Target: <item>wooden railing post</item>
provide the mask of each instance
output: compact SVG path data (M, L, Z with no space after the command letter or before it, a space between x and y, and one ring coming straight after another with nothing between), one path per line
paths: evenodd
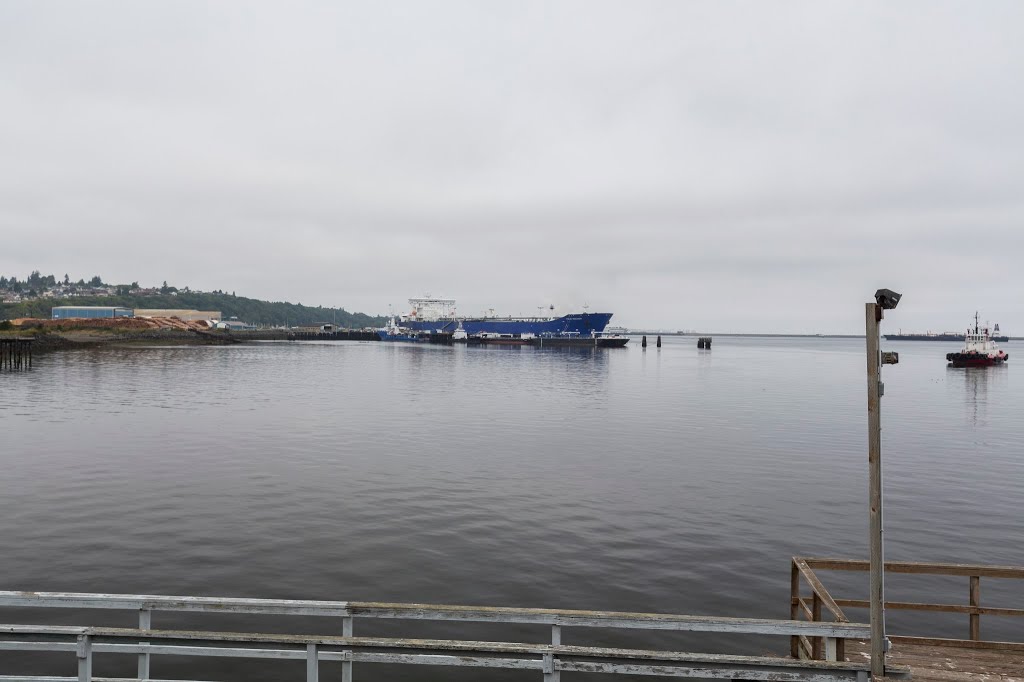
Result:
M318 646L315 644L307 644L307 667L306 678L307 682L318 682L319 663L318 658Z
M76 653L78 661L78 682L92 682L92 643L89 635L84 634L78 636Z
M832 637L826 637L824 640L824 645L823 649L824 651L823 660L830 661L837 661L837 639Z
M970 606L975 607L980 607L980 576L970 576ZM970 613L970 640L977 641L981 640L980 633L980 613Z
M544 682L559 682L560 673L556 670L554 656L550 654L544 654L542 660L542 666Z
M798 620L800 612L799 606L800 588L800 574L797 566L795 560L791 560L791 597L790 620ZM790 643L791 651L791 657L795 659L800 658L799 651L799 636L793 635Z
M560 671L555 667L557 663L552 654L551 661L551 669L549 674L546 672L544 679L550 682L559 682L560 678ZM553 647L561 646L561 626L558 624L552 624L552 643Z
M812 606L813 622L821 622L821 600L816 590L813 595ZM820 661L823 657L823 649L824 637L814 637L813 644L812 658Z
M138 656L137 670L139 680L148 680L150 677L150 653L140 653ZM148 609L139 609L139 630L147 630L151 629L151 619L152 611Z
M351 659L352 652L349 650L345 652L346 656L342 664L342 682L352 682L353 676L352 660ZM343 637L353 637L353 616L343 617Z

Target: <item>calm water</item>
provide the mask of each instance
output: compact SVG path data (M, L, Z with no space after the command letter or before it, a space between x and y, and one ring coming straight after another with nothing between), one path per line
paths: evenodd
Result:
M39 358L32 373L0 375L0 533L2 589L91 591L430 602L788 617L789 559L792 555L867 557L866 405L863 340L718 337L711 352L697 351L694 339L668 338L664 348L585 351L415 346L371 343L263 344L233 347L116 349L61 353ZM958 344L894 341L901 363L885 369L884 427L887 559L1024 564L1024 399L1017 365L985 370L947 370L943 357ZM889 582L889 598L966 603L967 581L894 577ZM967 617L895 616L890 629L966 637ZM380 670L362 679L475 679L438 670ZM842 597L866 595L866 574L828 581ZM1019 587L983 580L982 601L1019 598ZM244 673L246 679L276 679L295 668L261 664ZM1021 626L986 617L983 634L995 638ZM630 642L569 632L566 642ZM710 650L733 650L733 643L706 636L700 642ZM766 638L754 647L783 651L788 643ZM174 676L175 665L158 658L153 672ZM181 616L159 614L156 626L173 626ZM1003 345L1022 363L1024 342ZM668 634L639 641L671 647ZM358 624L365 634L393 631ZM77 614L50 613L70 623Z

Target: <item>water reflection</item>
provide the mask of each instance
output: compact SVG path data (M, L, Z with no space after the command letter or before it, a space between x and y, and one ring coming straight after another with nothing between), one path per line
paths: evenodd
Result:
M277 343L239 347L111 349L40 356L37 372L0 378L0 543L7 589L83 590L540 606L776 617L789 599L786 568L792 554L863 555L864 340L722 337L711 351L700 351L692 337L664 337L663 348L588 349L481 348L369 343ZM885 407L890 545L899 558L1016 564L1024 561L1024 546L1005 541L1020 524L1019 452L1024 452L1024 393L1010 390L1010 369L948 370L938 362L934 343L908 344L891 373ZM1009 637L1008 626L993 621L988 637ZM247 677L247 682L279 679L268 671ZM224 670L205 679L243 679ZM958 636L957 628L940 626L936 635Z
M989 393L993 387L1005 384L1006 365L986 367L958 368L947 367L947 379L952 385L961 384L964 397L965 412L968 423L972 426L983 426L988 424Z

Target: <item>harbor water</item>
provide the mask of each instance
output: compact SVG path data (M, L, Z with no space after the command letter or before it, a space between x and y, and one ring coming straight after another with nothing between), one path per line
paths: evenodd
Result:
M226 347L109 348L38 355L32 371L0 375L0 589L83 591L413 602L617 610L781 618L789 615L789 560L792 555L867 558L866 382L863 339L717 337L710 351L697 350L694 337L666 337L663 347L641 350L638 337L622 350L459 347L358 342L260 343ZM886 559L1024 565L1024 380L1024 343L1001 344L1012 358L1005 368L947 369L944 357L957 343L883 342L883 349L900 351L900 364L884 368L883 426ZM967 603L966 580L891 575L887 587L890 599ZM891 613L890 630L965 638L967 615ZM628 638L566 632L565 641L678 647L680 635L630 633ZM475 674L399 669L362 679L475 679ZM866 598L866 573L827 579L836 596ZM1020 598L990 579L983 586L982 602L1024 608ZM259 663L244 679L281 679L276 663ZM698 640L706 650L730 650L734 643L716 634ZM1015 624L985 619L985 637L996 639ZM788 651L788 642L764 638L753 652ZM173 677L176 663L154 660L154 672ZM181 616L166 613L153 627L173 626ZM398 632L388 623L356 634ZM210 662L212 673L243 674ZM493 679L534 679L509 673Z

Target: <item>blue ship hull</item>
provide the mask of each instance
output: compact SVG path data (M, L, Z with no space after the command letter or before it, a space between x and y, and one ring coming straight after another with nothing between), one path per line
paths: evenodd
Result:
M463 330L472 337L483 333L520 335L524 334L543 335L568 335L591 336L595 333L602 333L612 317L612 313L581 313L551 319L531 318L471 318L451 320L418 321L402 319L401 327L422 331L454 332L461 322Z

